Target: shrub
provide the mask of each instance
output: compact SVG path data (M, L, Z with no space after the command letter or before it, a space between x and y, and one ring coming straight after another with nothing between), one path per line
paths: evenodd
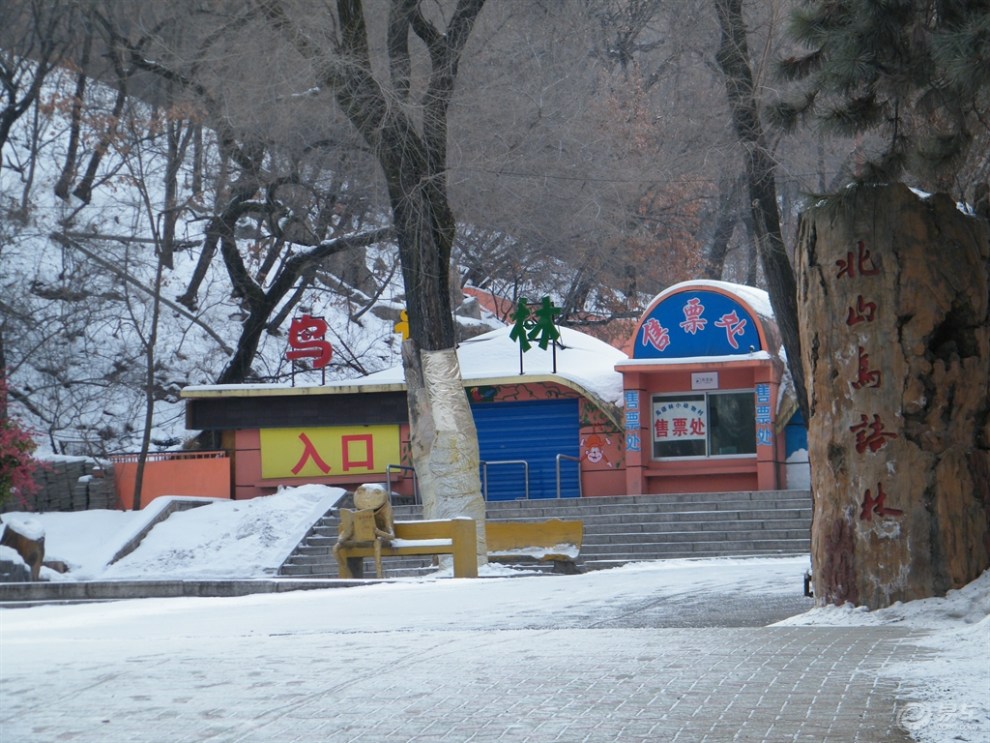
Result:
M5 376L0 375L0 507L12 496L22 506L27 505L27 498L37 492L38 486L34 478L35 473L41 465L32 455L37 446L30 434L17 419L10 415L7 404L7 384Z

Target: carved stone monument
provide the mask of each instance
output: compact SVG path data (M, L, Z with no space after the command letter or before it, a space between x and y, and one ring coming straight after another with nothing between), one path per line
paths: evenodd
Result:
M990 226L985 219L965 213L945 195L922 198L901 184L853 187L802 214L796 260L804 371L809 388L809 446L815 504L812 534L814 592L819 603L852 603L877 608L896 602L943 594L978 577L990 564L990 283Z

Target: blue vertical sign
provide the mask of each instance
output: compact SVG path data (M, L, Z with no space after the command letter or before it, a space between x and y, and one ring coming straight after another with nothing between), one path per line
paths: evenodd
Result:
M639 452L641 450L639 393L635 390L626 390L624 394L625 412L625 425L626 433L625 438L627 451Z
M770 390L770 385L766 383L760 383L755 386L755 401L756 407L755 412L757 446L773 446L773 439Z

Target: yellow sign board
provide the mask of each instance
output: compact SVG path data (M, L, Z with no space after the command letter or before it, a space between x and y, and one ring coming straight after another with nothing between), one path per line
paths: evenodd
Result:
M364 426L265 429L260 430L262 475L265 479L314 477L384 473L388 464L400 464L399 425L372 425Z

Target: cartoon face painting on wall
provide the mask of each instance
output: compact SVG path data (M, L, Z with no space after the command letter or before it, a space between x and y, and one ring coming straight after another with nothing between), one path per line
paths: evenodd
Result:
M581 440L581 445L584 450L580 458L594 464L603 464L610 468L615 466L609 460L604 450L606 444L611 445L611 439L593 434Z

